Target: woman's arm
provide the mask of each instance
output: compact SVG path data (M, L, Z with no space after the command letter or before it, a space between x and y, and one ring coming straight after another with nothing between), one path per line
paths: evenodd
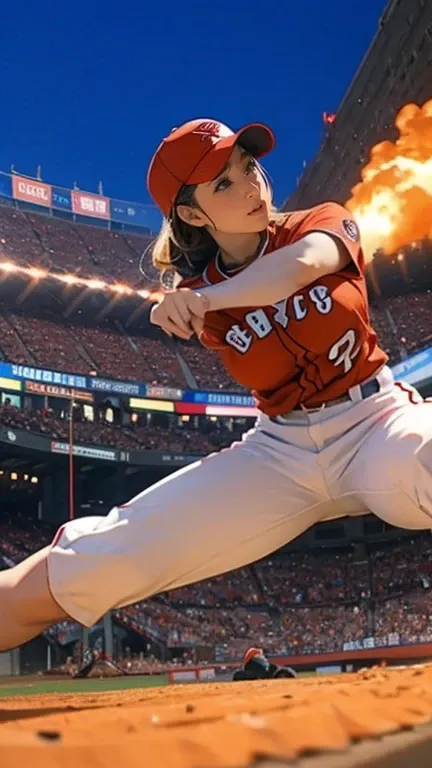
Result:
M323 232L312 232L294 244L283 247L256 260L237 275L216 285L198 289L199 293L209 300L209 310L214 311L233 307L270 306L285 298L292 295L325 275L339 271L349 264L351 257L348 251L341 241Z

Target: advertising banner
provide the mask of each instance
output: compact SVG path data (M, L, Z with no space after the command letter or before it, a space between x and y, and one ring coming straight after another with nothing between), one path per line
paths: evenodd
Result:
M129 224L135 226L150 227L149 214L148 207L140 204L113 199L111 197L110 204L110 216L113 221Z
M0 389L17 391L21 391L22 386L21 382L13 379L0 376Z
M28 366L17 364L0 363L0 374L4 372L6 376L11 375L19 379L38 381L51 384L56 384L76 388L87 389L87 384L86 377L81 375L57 372L45 369L40 369Z
M145 386L146 385L132 382L126 382L104 379L93 377L88 377L89 388L100 392L121 394L128 395L146 395L146 390Z
M25 381L25 391L33 394L78 400L88 402L93 402L93 397L92 393L84 390L74 390L70 388L62 386L46 384L33 381Z
M72 212L72 200L71 191L63 188L52 186L52 207L58 209Z
M51 186L40 181L19 176L13 174L12 179L12 183L13 197L17 199L38 205L47 207L51 207L52 199Z
M213 392L198 390L186 390L183 394L182 400L185 402L189 402L202 403L206 405L217 406L235 406L251 408L256 408L256 401L250 394L219 392Z
M183 396L183 390L177 388L158 386L150 385L146 385L146 396L151 398L155 398L167 400L181 400Z
M227 417L232 416L244 418L248 417L249 418L258 416L258 409L255 407L224 406L223 406L205 406L205 414L209 416Z
M117 457L116 451L99 448L94 448L89 446L79 445L73 445L73 455L83 457L103 460L116 461ZM51 453L69 454L70 448L68 443L56 441L51 441Z
M400 363L393 366L392 371L396 380L402 380L408 383L413 384L425 382L428 378L432 377L432 346L431 346L409 357Z
M175 406L173 402L147 399L134 398L130 398L129 403L130 407L136 409L156 411L163 412L174 412Z
M92 217L103 219L110 219L110 203L109 198L103 196L76 190L72 190L71 194L72 198L72 211L75 213L83 216Z

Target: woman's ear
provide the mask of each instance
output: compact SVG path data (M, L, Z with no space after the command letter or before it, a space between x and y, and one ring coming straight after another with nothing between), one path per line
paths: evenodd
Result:
M207 226L209 222L206 216L200 209L191 207L191 206L181 204L176 207L176 211L179 218L184 222L189 225L197 227L202 227Z

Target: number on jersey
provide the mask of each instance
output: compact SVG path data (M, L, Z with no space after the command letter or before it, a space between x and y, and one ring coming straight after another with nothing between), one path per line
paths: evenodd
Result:
M355 332L353 329L349 329L341 338L336 341L330 349L328 355L328 359L334 362L334 366L343 365L345 374L353 368L353 361L361 349L360 344L355 348L357 340Z

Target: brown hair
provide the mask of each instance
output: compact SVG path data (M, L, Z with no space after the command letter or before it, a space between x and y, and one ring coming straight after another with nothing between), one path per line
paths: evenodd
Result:
M218 246L206 227L195 227L184 222L177 213L176 206L181 204L197 208L199 207L195 199L195 194L196 185L185 185L181 189L177 197L169 219L165 219L160 232L153 243L152 252L152 265L159 271L162 282L169 274L187 278L200 275L218 251ZM271 221L279 221L286 217L287 213L281 214L272 209ZM270 181L264 169L257 163L258 167L266 183L270 189Z

